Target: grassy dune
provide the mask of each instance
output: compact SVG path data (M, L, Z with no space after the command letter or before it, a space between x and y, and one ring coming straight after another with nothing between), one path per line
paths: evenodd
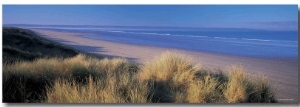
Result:
M105 58L102 59L84 54L79 54L72 57L43 57L32 60L27 60L17 61L13 63L3 63L3 102L31 102L54 103L233 103L256 102L261 102L265 103L276 102L274 94L266 78L262 77L248 75L241 66L233 66L219 73L214 73L192 63L191 59L186 56L169 52L167 52L142 65L131 62L126 59L118 58L109 59Z
M43 38L34 35L37 35L33 32L29 30L18 28L3 27L3 38L2 36L3 41L3 45L2 49L3 51L3 59L4 63L12 63L18 61L31 61L35 59L41 58L52 57L60 57L64 58L68 57L72 57L78 54L78 52L74 50L64 47L61 45L52 42Z

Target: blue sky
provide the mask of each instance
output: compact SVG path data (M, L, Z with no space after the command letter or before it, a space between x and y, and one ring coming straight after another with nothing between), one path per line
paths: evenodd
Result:
M280 30L298 30L298 9L297 5L3 5L3 24L46 24L57 25L55 24L64 25L111 25L134 26L174 26L197 27L235 28L252 28L257 29Z

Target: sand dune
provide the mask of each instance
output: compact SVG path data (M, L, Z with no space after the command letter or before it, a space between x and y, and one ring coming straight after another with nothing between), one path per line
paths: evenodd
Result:
M39 34L43 37L66 45L75 49L94 54L103 56L112 57L124 57L136 62L140 63L144 63L145 61L150 60L166 51L172 51L177 52L188 55L192 58L195 63L198 63L207 68L212 69L223 69L229 66L234 64L238 64L242 65L246 69L249 74L265 75L269 80L273 87L276 87L276 96L279 102L298 103L298 59L278 58L254 58L233 56L201 52L190 51L175 49L166 48L160 47L144 46L128 44L112 42L99 40L95 40L82 37L82 36L87 34L74 33L58 32L45 30L35 29L31 29Z

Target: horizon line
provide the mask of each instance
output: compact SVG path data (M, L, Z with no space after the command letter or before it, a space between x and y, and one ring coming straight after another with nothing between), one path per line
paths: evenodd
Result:
M2 24L4 28L4 25L28 25L35 26L33 25L49 26L83 26L100 27L161 27L178 28L186 28L203 29L238 29L249 30L253 30L270 31L298 31L297 29L295 30L283 30L267 29L251 28L246 28L230 27L209 27L197 26L199 27L195 26L168 26L156 25L158 26L152 25L147 26L145 25L99 25L83 24Z

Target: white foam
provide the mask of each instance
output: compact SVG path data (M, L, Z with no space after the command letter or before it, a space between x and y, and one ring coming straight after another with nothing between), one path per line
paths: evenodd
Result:
M259 41L271 41L273 40L269 40L259 39L253 39L247 38L243 38L241 39L246 40Z

